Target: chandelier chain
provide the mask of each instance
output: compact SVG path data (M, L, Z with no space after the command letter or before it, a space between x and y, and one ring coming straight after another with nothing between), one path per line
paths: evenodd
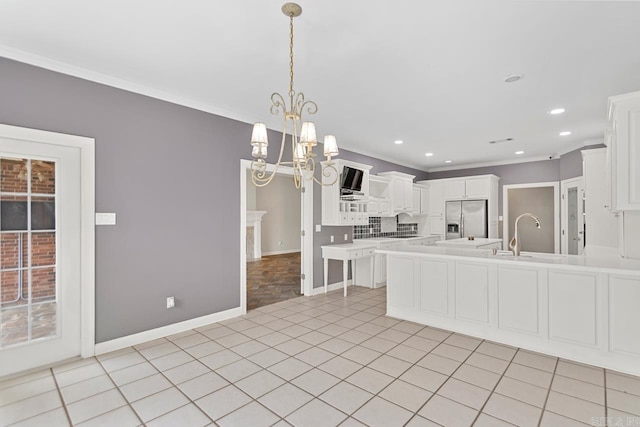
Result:
M293 50L294 36L294 32L293 23L294 17L292 14L290 17L290 36L289 53L290 61L289 65L290 71L290 76L289 95L292 99L295 93L293 89L294 73L294 57Z

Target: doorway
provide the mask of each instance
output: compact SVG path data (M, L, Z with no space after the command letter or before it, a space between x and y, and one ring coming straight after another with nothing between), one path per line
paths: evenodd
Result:
M252 263L251 272L277 286L283 281L288 282L287 288L271 289L275 293L284 291L283 300L294 296L311 294L313 273L313 237L312 233L313 219L313 185L308 181L303 181L304 189L295 191L300 202L291 204L285 218L274 218L275 222L280 223L282 233L287 233L288 238L268 236L270 230L260 236L254 234L256 229L247 221L248 207L247 200L256 189L251 180L250 173L251 161L241 159L241 307L244 312L255 307L255 300L249 307L247 263ZM292 181L293 169L279 166L275 179L267 187L275 187L279 184L286 185L288 189L295 188ZM249 261L252 253L257 253L247 245L266 238L270 241L267 246L263 244L261 249L265 251L259 261ZM257 210L248 215L254 218L260 215L266 220L270 213L265 210ZM295 238L299 239L299 245L287 245L286 240L290 242ZM276 302L276 298L271 298L265 294L263 300ZM275 171L275 165L267 165L267 172ZM279 203L276 199L271 203ZM291 218L299 219L299 223ZM282 274L277 274L279 268ZM290 249L295 246L299 249ZM272 212L272 217L277 216ZM269 289L263 289L268 293Z
M561 181L561 250L563 254L582 255L584 247L584 188L583 177L579 177Z
M293 186L291 175L276 174L268 186L256 187L251 181L250 171L247 171L247 216L255 221L247 224L247 310L251 310L278 302L284 301L301 295L301 191Z
M0 377L79 356L87 357L94 353L93 280L93 218L94 214L93 139L0 125Z
M535 223L530 218L523 218L519 223L518 227L522 251L549 253L560 253L559 225L559 187L558 182L503 185L503 244L506 249L515 230L515 221L518 216L526 212L532 213L540 218L542 225L540 229L536 228Z

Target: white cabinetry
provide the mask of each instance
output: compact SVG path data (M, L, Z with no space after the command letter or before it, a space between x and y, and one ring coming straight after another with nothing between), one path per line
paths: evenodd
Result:
M609 211L608 198L609 190L606 184L606 149L582 150L585 197L585 250L590 253L599 248L618 248L618 218Z
M429 215L428 222L427 231L432 234L440 234L445 235L445 202L448 200L460 200L483 199L488 200L488 238L498 238L498 185L499 177L492 175L481 175L466 178L455 178L421 181L418 184L429 186L429 202L428 211Z
M368 206L369 216L374 216L387 217L391 216L390 185L391 179L384 177L380 177L372 174L369 179L370 183L369 192L370 190Z
M386 177L390 179L390 187L391 215L395 215L401 213L412 213L413 205L413 182L414 176L398 172L393 171L379 173L378 176Z
M640 91L608 98L608 124L605 133L605 143L608 148L608 168L611 199L608 205L610 210L616 211L635 210L640 210Z
M433 180L431 181L418 181L420 185L428 186L428 203L427 210L428 212L427 227L426 231L430 234L441 235L445 235L444 206L444 189L443 180Z
M450 200L477 199L489 199L491 191L492 178L490 176L482 177L451 179L444 180L444 200Z
M414 184L412 189L413 193L413 202L412 213L414 216L419 215L429 215L429 191L428 187L421 185Z
M322 185L322 225L332 226L351 225L364 225L368 224L368 215L369 173L371 166L342 160L337 160L332 163L337 171L338 176L336 180L335 173L331 173L328 177L323 176L323 184L331 183L331 185ZM342 198L340 192L341 176L344 166L349 166L363 171L363 175L361 191L362 195L351 199ZM323 167L327 162L322 162Z
M548 262L527 262L473 258L415 251L409 252L387 252L388 275L387 286L387 316L398 318L531 350L595 365L636 375L640 375L640 330L636 326L640 321L640 312L637 308L637 302L640 298L640 274L635 264L619 269L581 266L577 261L583 257L568 255L577 263L557 264L552 259Z

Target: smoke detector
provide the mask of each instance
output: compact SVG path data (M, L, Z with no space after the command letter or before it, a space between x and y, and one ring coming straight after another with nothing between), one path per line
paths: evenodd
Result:
M512 74L505 77L504 80L505 83L513 83L518 81L525 77L521 74Z

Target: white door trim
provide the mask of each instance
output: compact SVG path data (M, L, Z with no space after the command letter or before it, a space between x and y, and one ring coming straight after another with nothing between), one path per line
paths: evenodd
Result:
M301 205L301 216L303 208L306 213L303 217L301 225L306 237L301 237L302 245L302 258L303 262L302 269L305 279L302 283L302 288L304 296L310 296L312 291L313 281L313 185L305 185L305 191L302 198ZM251 160L241 159L240 176L240 306L242 314L246 314L247 298L246 265L246 203L247 173L251 168ZM289 167L284 167L280 166L277 171L280 174L293 176L293 169ZM272 164L267 164L266 172L273 172L276 166Z
M578 222L580 230L582 230L584 222L582 203L582 198L584 195L584 178L582 176L568 179L560 181L561 195L561 229L565 231L568 227L568 188L577 187L578 191ZM568 233L561 234L561 251L564 255L568 253ZM583 246L579 246L579 255L582 255ZM582 239L584 239L584 235L582 235ZM583 234L580 231L579 234Z
M81 214L81 257L80 261L81 281L81 295L80 356L84 358L93 356L95 352L95 140L91 138L13 126L0 124L0 137L70 147L80 148L81 198Z
M509 230L508 197L508 191L511 189L544 187L553 187L554 191L554 253L559 254L560 252L560 228L559 189L559 182L554 181L552 182L526 183L522 184L517 184L503 185L503 248L507 251L509 242L512 236L508 236Z

